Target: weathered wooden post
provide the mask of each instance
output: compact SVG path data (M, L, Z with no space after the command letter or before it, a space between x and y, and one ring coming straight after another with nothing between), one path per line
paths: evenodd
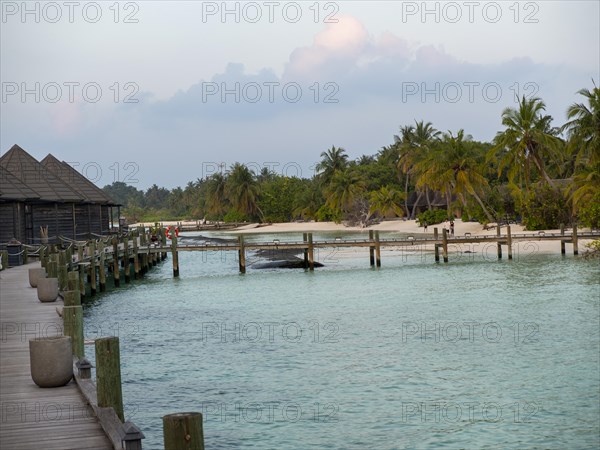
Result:
M96 272L96 245L94 240L89 242L90 264L89 268L90 272L90 292L91 296L95 296L97 287Z
M507 239L508 255L508 259L511 260L513 259L512 246L512 241L511 228L509 224L507 227Z
M75 305L73 306L63 306L63 313L64 335L71 337L73 355L77 356L79 358L84 358L84 344L83 321L82 305Z
M313 239L313 235L312 233L308 233L308 251L309 269L310 271L314 271L314 250Z
M171 248L172 252L173 268L173 274L174 278L179 276L178 254L177 249L177 237L175 233L173 233L172 237Z
M134 279L139 279L141 276L140 272L141 272L143 273L144 272L140 270L141 263L140 265L140 258L137 237L133 236L133 248L134 270Z
M79 290L79 276L78 272L74 271L70 271L68 274L67 279L68 281L67 286L68 290Z
M54 253L49 256L49 261L47 264L47 268L48 278L58 278L58 270L57 263L56 258L57 260L57 255Z
M113 254L113 279L115 287L120 287L120 279L119 254L118 239L115 237L112 238Z
M303 250L304 264L304 268L307 269L309 268L308 251L308 247L305 247ZM303 233L303 242L306 243L308 242L308 235L307 233Z
M380 244L379 231L375 231L374 235L375 237L375 251L376 267L381 267L381 253Z
M46 268L47 270L48 259L46 255L46 248L45 246L41 246L39 250L39 255L41 267Z
M67 290L68 278L68 274L66 258L66 252L63 250L61 250L58 255L59 261L58 265L58 269L59 291L63 291Z
M69 290L63 291L63 294L64 306L80 306L81 304L81 300L79 291L78 289L76 290Z
M435 239L434 248L435 258L435 262L439 262L440 261L439 250L439 245L437 242L439 238L438 232L438 228L436 227L434 227L434 241Z
M204 450L203 421L201 412L188 412L186 413L176 413L163 416L163 428L164 446L165 450Z
M497 255L498 259L502 259L502 247L500 242L501 232L500 225L497 225L496 229L497 231L497 239L498 237L497 246Z
M138 427L131 422L125 422L123 425L123 433L124 435L122 439L124 450L142 450L142 442L141 440L145 438L145 436Z
M124 415L122 395L120 357L119 340L118 336L95 339L96 371L97 399L99 407L112 407L121 421L124 422Z
M80 262L79 264L78 262L79 272L79 289L81 297L85 297L86 290L85 287L85 276L86 264L82 262Z
M105 254L105 243L101 240L98 245L99 255L99 286L100 292L104 292L106 289Z
M372 244L369 248L370 262L370 266L373 267L375 266L375 248ZM369 230L369 239L372 243L374 240L374 234L373 230Z
M238 242L239 248L238 253L239 267L239 271L242 275L246 273L246 262L245 253L244 236L239 234L238 238Z
M23 252L23 264L28 264L29 262L28 248L25 246L24 245Z
M130 282L130 263L129 242L129 238L127 235L124 239L124 249L123 262L125 281L126 284Z
M8 252L7 250L3 250L1 253L1 257L2 269L4 270L8 268L9 267L8 262Z
M84 246L78 244L77 247L78 259L78 263L79 263L83 262L84 256Z
M573 255L578 255L578 240L577 229L577 225L575 222L573 225L572 232Z
M561 239L561 255L565 255L566 254L565 241L564 239ZM561 236L564 236L565 234L565 226L561 222L560 229Z
M443 259L444 263L448 263L448 244L447 231L444 227L442 230L442 249Z
M167 245L167 241L166 236L165 229L161 226L159 230L160 235L160 239L161 247L165 248ZM166 259L167 255L166 251L161 253L161 259L164 261Z

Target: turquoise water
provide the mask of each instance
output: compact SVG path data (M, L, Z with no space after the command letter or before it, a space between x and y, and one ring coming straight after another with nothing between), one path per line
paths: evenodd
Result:
M247 275L238 275L235 253L180 253L180 278L173 280L170 259L153 269L143 280L98 297L85 311L86 338L118 334L120 338L125 415L145 432L144 449L162 449L162 416L174 412L203 411L206 448L296 449L301 448L598 448L600 444L600 295L598 262L560 255L539 255L530 246L515 253L515 261L495 260L495 253L451 254L450 264L434 264L433 255L419 251L384 252L381 270L370 269L367 254L323 252L317 255L327 266L312 273L301 270L277 269L262 271L248 269ZM93 347L86 347L87 356L93 356Z

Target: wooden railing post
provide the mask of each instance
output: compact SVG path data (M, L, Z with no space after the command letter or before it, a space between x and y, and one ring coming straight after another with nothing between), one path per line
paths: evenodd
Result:
M177 237L175 233L173 231L172 237L172 241L171 246L172 254L173 272L173 276L175 277L179 277L178 253L177 250Z
M369 248L370 262L370 266L373 267L375 266L375 248L372 244ZM372 243L374 240L374 234L373 230L369 230L369 239Z
M578 242L577 225L575 222L573 225L572 232L573 255L578 255Z
M513 259L512 246L512 241L511 228L509 224L507 227L507 244L508 250L507 248L508 254L508 259L511 260Z
M83 314L81 305L75 306L63 306L63 313L64 335L71 337L73 355L77 356L79 358L84 358L84 345L83 322Z
M502 247L500 241L499 242L501 235L501 230L500 225L497 225L496 229L497 231L497 236L498 240L497 245L497 255L498 259L502 259Z
M99 257L99 286L100 292L104 292L106 289L106 283L105 260L105 246L104 241L100 240L98 245Z
M314 271L314 250L313 239L313 235L312 233L308 233L308 255L309 269L310 271Z
M115 237L112 238L113 254L113 279L115 287L120 287L120 275L119 256L118 239Z
M381 253L380 244L379 231L375 231L374 235L375 237L375 251L376 267L381 267Z
M444 227L442 230L442 249L443 259L444 263L448 263L448 248L447 231Z
M438 228L436 227L434 227L434 238L435 242L434 247L435 258L435 262L439 262L440 261L439 250L439 245L437 242L438 238L439 240Z
M119 338L117 337L96 338L95 343L96 367L96 379L98 407L112 407L121 421L124 422L124 415L122 395L120 359Z
M95 296L97 287L96 274L96 248L95 241L92 240L89 245L90 263L89 269L90 271L90 286L91 296Z
M304 266L305 269L308 269L309 267L308 251L308 247L305 247L303 250ZM308 242L308 233L303 233L303 242L306 243Z
M125 281L126 284L130 282L130 265L129 242L129 236L125 236L124 241L123 239L124 245L124 251L123 262Z
M186 413L176 413L163 416L163 428L164 446L165 450L204 450L203 421L201 412L188 412Z
M239 267L239 271L242 275L246 273L246 260L245 255L244 236L239 234L238 239L239 248L238 253Z
M565 241L564 239L561 239L561 255L565 255L566 254ZM561 223L560 228L560 232L561 236L564 236L565 234L565 228L564 224Z

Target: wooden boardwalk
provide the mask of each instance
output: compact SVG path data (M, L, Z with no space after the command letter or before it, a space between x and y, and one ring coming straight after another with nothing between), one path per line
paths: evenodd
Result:
M42 303L37 300L37 291L28 285L28 268L40 266L38 262L0 271L0 313L1 325L0 350L0 449L14 450L27 449L61 450L72 449L113 449L111 443L105 434L92 409L85 401L77 384L73 381L61 388L40 388L33 383L30 373L28 340L32 338L62 335L63 329L62 320L55 309L62 302Z

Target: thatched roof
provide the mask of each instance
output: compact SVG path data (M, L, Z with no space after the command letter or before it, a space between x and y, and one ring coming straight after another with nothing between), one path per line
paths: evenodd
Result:
M54 175L18 145L15 145L0 158L0 165L30 189L39 194L39 200L55 202L79 202L84 200L83 196L72 189L63 181Z
M41 160L41 164L52 173L65 182L75 191L79 194L88 202L96 204L104 204L113 206L115 203L105 192L90 181L67 163L59 160L50 153L45 158Z
M7 200L13 200L22 201L39 199L40 195L25 184L2 166L0 166L0 201Z

